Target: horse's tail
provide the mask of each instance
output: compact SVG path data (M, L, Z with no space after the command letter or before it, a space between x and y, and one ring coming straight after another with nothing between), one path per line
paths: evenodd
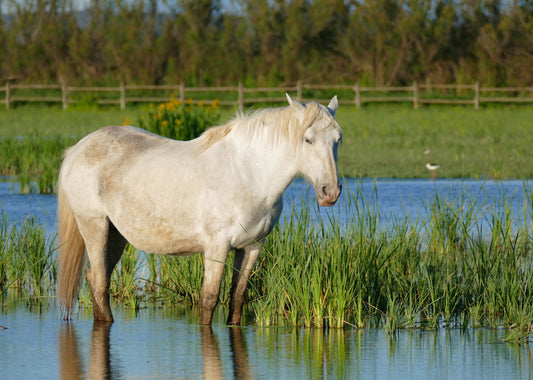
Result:
M64 319L69 319L78 293L80 282L81 273L84 265L85 251L85 244L78 227L78 225L71 208L65 196L60 173L57 187L58 203L58 209L57 213L59 237L59 258L58 289L57 294L62 310L62 315ZM66 151L65 156L66 157L70 151Z

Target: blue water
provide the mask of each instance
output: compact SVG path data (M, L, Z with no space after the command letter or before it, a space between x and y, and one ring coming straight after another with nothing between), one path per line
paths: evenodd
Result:
M292 208L298 208L304 202L310 205L314 218L318 218L318 214L326 220L332 218L344 224L351 220L355 211L354 201L368 209L374 209L379 215L378 220L386 226L392 221L424 219L428 216L429 207L437 195L443 201L457 205L474 204L480 225L486 230L490 227L490 215L494 212L503 212L506 208L511 209L514 225L522 225L524 221L531 222L531 205L526 201L531 195L533 182L516 180L504 181L456 180L443 179L437 180L413 180L381 179L375 181L371 179L345 179L342 193L336 205L328 208L316 208L314 189L304 180L298 177L289 187L284 195L284 213L281 218L289 216ZM0 182L0 211L6 213L11 223L19 223L31 215L51 233L55 231L57 200L56 195L42 195L36 194L22 195L18 194L18 184L9 182Z
M533 361L528 344L519 345L502 342L507 331L500 329L441 329L434 331L401 331L391 338L382 330L369 329L321 330L256 327L246 322L242 328L230 328L224 325L226 310L217 310L212 328L197 326L198 316L189 310L151 308L136 312L114 308L115 323L111 325L94 324L89 310L82 309L68 325L59 319L59 312L53 303L39 310L8 302L5 308L0 309L0 379L74 379L78 378L99 379L114 378L157 379L298 379L302 378L397 379L533 379ZM384 229L393 220L424 218L428 216L428 207L437 197L449 204L475 204L480 214L479 223L490 226L488 215L511 208L513 221L519 224L528 219L531 206L527 200L530 196L531 182L513 181L498 182L466 180L361 180L347 179L337 205L331 208L316 208L322 217L338 219L342 223L349 223L355 204L377 209ZM8 216L10 223L18 223L33 216L51 234L55 233L57 198L53 195L19 195L16 183L0 182L0 209ZM285 216L306 201L315 211L314 192L304 180L296 179L285 194Z
M178 309L145 309L135 314L128 310L115 310L115 324L93 323L91 316L83 312L68 324L58 319L58 311L53 307L37 312L31 312L23 307L13 308L0 314L0 329L0 359L1 377L7 379L74 379L78 378L99 379L109 378L116 379L176 379L383 379L527 379L533 376L532 360L528 347L503 343L504 331L483 329L469 330L403 331L392 337L381 330L369 329L343 331L281 328L264 328L248 325L236 329L223 325L223 313L216 313L219 317L211 328L196 325L197 317Z

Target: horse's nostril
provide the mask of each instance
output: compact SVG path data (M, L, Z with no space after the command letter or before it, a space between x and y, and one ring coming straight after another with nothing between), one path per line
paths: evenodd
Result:
M326 196L328 195L327 190L327 186L323 186L321 190L322 190L322 195Z

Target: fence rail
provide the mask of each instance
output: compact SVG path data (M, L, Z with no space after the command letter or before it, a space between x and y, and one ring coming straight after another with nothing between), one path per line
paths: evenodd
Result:
M343 95L339 97L339 104L353 105L359 108L364 104L378 102L397 102L412 103L414 108L418 108L420 104L453 104L472 105L477 109L483 103L533 103L533 87L482 87L479 83L471 84L419 84L415 81L411 86L369 87L361 86L357 83L350 85L306 84L299 81L293 86L264 87L254 88L244 87L241 82L236 86L200 87L187 87L182 83L178 85L127 85L123 83L116 87L83 86L77 87L64 84L47 85L39 84L14 84L8 81L0 90L0 103L5 104L6 109L18 102L61 103L65 110L70 105L85 101L75 95L79 93L85 94L98 93L99 96L92 94L89 101L98 104L115 104L124 109L128 103L161 103L169 101L168 91L177 99L197 103L218 99L220 105L236 106L242 110L246 104L285 102L285 97L276 94L291 93L300 101L306 101L308 92L329 92L342 91ZM167 92L166 96L150 96L146 92ZM47 94L39 96L34 93L45 90ZM330 99L320 99L314 96L313 100L326 102ZM109 93L113 95L102 95Z

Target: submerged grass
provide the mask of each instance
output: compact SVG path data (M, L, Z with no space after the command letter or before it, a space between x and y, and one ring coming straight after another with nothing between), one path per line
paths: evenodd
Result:
M289 217L282 221L269 237L251 277L247 293L247 317L262 326L302 326L315 328L372 327L382 328L392 335L400 329L473 328L478 327L509 328L507 340L515 342L529 341L533 333L533 275L532 240L528 223L514 225L509 203L497 209L485 203L479 204L465 196L451 200L439 195L427 204L427 215L416 219L388 220L383 218L377 207L377 193L367 200L360 189L350 194L344 213L349 216L345 225L341 225L332 217L318 218L313 205L309 204L292 210ZM151 255L137 252L133 247L127 247L113 276L112 291L114 301L133 309L152 306L173 306L184 303L198 305L203 271L203 257L199 255L180 258ZM9 227L4 219L1 226L0 267L0 284L4 301L8 290L29 300L53 294L56 275L53 243L46 239L42 229L29 220L19 226ZM220 303L227 306L232 262L230 256L222 286ZM523 212L530 222L533 212L531 191L527 188ZM79 296L82 305L91 301L84 289ZM490 228L484 232L478 225L482 219Z

